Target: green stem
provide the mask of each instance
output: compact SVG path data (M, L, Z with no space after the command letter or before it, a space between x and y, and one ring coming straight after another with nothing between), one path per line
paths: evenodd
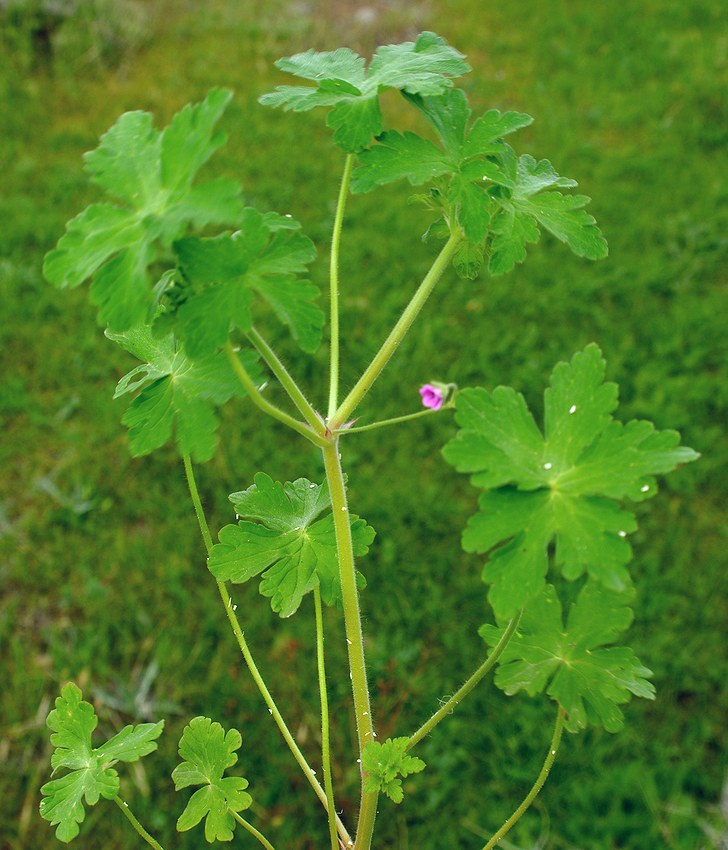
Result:
M443 248L382 346L346 398L329 418L329 426L332 431L336 431L346 422L378 377L410 328L432 291L451 261L463 237L458 233L453 233Z
M483 850L491 850L510 830L520 819L529 807L545 783L556 757L561 738L565 713L563 709L559 706L552 739L546 759L536 781L528 794L519 806L511 816L486 844Z
M268 850L276 850L264 835L251 824L243 818L236 812L231 809L228 809L229 813L233 816L235 820L251 834Z
M314 772L307 762L285 722L257 667L247 644L225 584L218 580L217 585L227 616L246 665L285 741L314 791L328 813L329 809L327 797ZM185 455L183 459L189 489L208 556L212 549L212 538L200 499L192 465L189 456ZM337 815L336 822L338 831L347 847L353 846L352 838Z
M338 198L332 235L330 259L330 382L328 416L329 420L333 417L337 404L339 377L339 253L343 221L352 170L355 158L353 154L348 154L346 158Z
M264 412L301 434L314 444L322 447L327 444L326 440L311 430L309 426L297 420L269 402L263 397L237 355L229 339L224 349L233 370L245 388L252 401Z
M317 657L321 712L322 762L325 789L328 807L328 820L331 846L332 850L339 850L335 818L335 804L331 768L328 697L325 670L324 639L322 604L320 588L316 586L314 592Z
M521 616L519 612L509 623L499 641L484 663L475 671L455 694L441 706L439 710L414 733L410 738L407 745L408 750L412 748L431 732L436 725L453 711L456 706L462 701L487 674L495 664L505 648L517 627Z
M213 544L211 533L209 528L201 501L190 456L185 454L183 460L188 487L195 511L207 554L209 556L211 552Z
M339 565L343 609L359 747L359 758L363 759L363 751L367 743L376 738L371 712L366 669L351 531L344 479L338 449L338 442L334 441L323 452L326 473L331 499ZM360 813L354 850L369 850L375 822L378 793L363 791L363 772Z
M311 427L317 431L323 430L323 422L288 371L267 342L254 327L247 335L249 339L286 391L298 410Z
M372 423L367 425L342 428L336 432L336 436L344 436L349 434L374 430L379 428L397 424L434 415L447 408L444 407L439 410L429 409L422 410L415 413L400 416Z
M160 844L146 831L133 814L129 808L128 804L122 800L118 795L113 799L129 821L136 831L144 840L148 844L155 850L163 850Z

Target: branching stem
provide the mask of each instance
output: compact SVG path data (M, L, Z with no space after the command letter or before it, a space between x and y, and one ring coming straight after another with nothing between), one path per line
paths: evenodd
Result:
M241 628L230 597L224 582L217 580L217 586L229 621L239 647L251 675L286 743L324 808L328 812L327 796L288 728L256 665L248 646ZM189 489L208 556L212 549L212 539L201 502L190 458L186 454L183 459ZM353 846L352 839L340 819L336 816L337 831L347 846Z
M344 479L340 461L337 442L332 442L323 452L327 480L330 491L338 555L347 646L358 737L360 760L366 744L376 738L370 705L356 577L351 530ZM378 796L377 792L363 792L363 773L359 820L354 850L369 850L373 832Z
M329 426L332 431L338 430L351 416L353 412L379 376L403 339L455 254L463 238L460 233L453 233L435 260L433 264L392 330L369 365L345 399L329 418Z
M313 443L321 447L327 444L326 440L313 431L309 426L297 420L265 399L258 389L237 355L229 339L224 349L233 370L245 388L249 396L259 409L296 431Z
M545 783L555 760L562 735L565 711L559 706L552 739L546 759L536 781L528 794L511 816L486 844L482 850L491 850L510 830L520 819L533 802Z
M317 432L323 430L323 422L295 381L289 373L274 351L263 337L254 327L247 335L249 339L286 391L296 407L309 425Z

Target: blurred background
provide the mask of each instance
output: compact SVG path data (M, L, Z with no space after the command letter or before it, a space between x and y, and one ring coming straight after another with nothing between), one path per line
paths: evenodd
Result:
M518 109L537 119L513 140L518 151L549 158L560 173L576 177L610 243L610 258L591 265L545 235L524 265L505 278L463 281L448 273L403 348L360 410L366 422L418 409L418 386L430 379L517 387L537 410L552 366L594 339L621 389L621 418L648 417L660 428L676 428L704 458L670 477L655 500L637 507L641 530L634 535L637 619L627 639L654 673L659 699L628 704L624 732L567 735L550 783L503 848L715 850L728 847L725 463L728 210L728 17L722 0L518 0L509 4L469 0L266 0L155 0L0 0L0 427L0 846L5 850L60 847L38 814L39 786L50 776L47 714L63 682L74 679L97 708L100 734L111 735L125 724L166 718L160 752L122 771L122 793L145 826L169 849L201 847L201 831L177 835L173 826L184 805L169 781L183 724L200 713L243 731L240 771L250 779L255 802L251 817L280 849L308 850L327 844L326 820L280 739L235 647L208 573L180 462L171 447L144 459L129 459L114 382L135 364L104 338L84 291L56 292L41 277L41 262L72 216L100 196L83 175L81 157L125 109L152 110L161 128L181 106L219 84L236 90L222 123L230 140L206 170L239 178L249 204L294 215L321 249L312 279L325 288L327 247L343 159L331 142L322 111L293 116L261 108L255 99L284 79L273 68L274 59L310 48L349 46L369 56L375 45L411 39L424 28L436 31L467 55L474 71L462 81L474 108ZM372 691L382 737L411 733L485 656L477 629L489 616L479 559L460 552L459 536L477 493L441 459L440 448L455 430L448 415L346 441L352 508L378 529L377 541L360 566L369 579L363 602ZM545 756L553 713L550 701L504 696L487 680L417 751L431 767L409 781L405 805L381 804L377 847L404 850L479 848L525 795ZM428 221L408 204L407 186L396 186L350 200L343 244L343 385L351 385L431 262L434 250L419 241ZM279 705L312 763L319 761L313 610L310 600L293 620L281 622L251 584L234 591L244 630ZM323 475L317 453L240 403L224 411L219 454L197 474L213 529L233 520L226 494L247 487L258 469L282 480ZM358 794L340 612L327 612L338 801L350 823ZM88 811L76 848L138 848L140 840L113 806L103 803ZM307 359L270 331L313 400L324 405L326 351ZM428 132L398 96L383 101L386 123Z

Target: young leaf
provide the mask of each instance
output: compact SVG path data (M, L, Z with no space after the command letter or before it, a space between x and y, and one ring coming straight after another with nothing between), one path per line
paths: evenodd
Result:
M326 485L316 485L304 478L282 485L263 473L257 473L252 486L245 491L229 496L240 519L237 525L226 525L219 533L220 542L213 547L208 566L213 575L220 580L242 583L262 573L260 594L271 598L271 608L283 617L291 616L299 607L304 595L319 585L324 603L333 605L340 601L341 595L333 517L330 513L320 519L321 514L331 509L330 498ZM352 515L350 518L355 556L365 555L375 535L374 531L364 520ZM363 576L359 575L360 587L364 584Z
M651 423L636 420L624 425L611 419L617 403L617 386L604 382L605 364L598 346L591 344L568 363L557 364L545 395L545 430L542 436L522 396L509 388L460 390L456 402L456 420L461 429L444 450L444 457L461 472L472 473L472 484L485 490L479 500L480 511L468 521L462 540L465 551L484 553L496 547L483 571L483 580L492 585L488 596L498 616L509 619L543 588L548 567L548 546L556 539L555 561L567 579L574 580L585 572L608 588L618 592L629 586L630 578L625 565L632 555L626 536L637 528L634 515L620 506L620 499L642 500L657 493L654 478L700 456L691 449L679 445L679 435L672 431L656 432Z
M118 795L119 777L113 766L118 762L133 762L157 749L156 739L161 733L164 722L127 726L100 747L93 749L92 734L98 723L98 719L91 704L83 700L81 691L75 684L69 683L63 687L46 722L52 731L51 742L55 749L50 761L55 773L59 768L68 768L70 772L41 786L42 800L40 806L40 815L56 827L56 835L61 841L69 842L79 834L79 825L85 818L84 799L87 805L95 805L101 797L112 799Z
M174 769L172 776L176 791L194 785L204 786L193 794L177 823L177 830L181 832L192 828L205 818L205 837L208 842L232 840L235 822L231 812L240 812L250 807L253 798L245 790L249 783L244 777L223 777L225 770L235 765L238 759L236 752L242 745L242 738L237 730L231 729L226 733L222 726L209 718L200 716L191 720L184 730L179 746L179 757L184 760Z
M527 606L519 622L518 629L502 653L495 679L496 685L510 695L524 689L531 696L544 691L561 705L567 713L566 728L575 732L589 725L600 725L610 732L617 732L623 726L623 716L619 706L630 699L630 694L654 700L655 690L648 678L652 674L627 647L606 647L632 622L632 610L625 605L625 594L616 594L589 580L569 610L567 624L563 623L561 605L554 588L548 584ZM481 628L480 633L490 646L495 646L505 630L488 625Z
M335 130L333 139L346 152L357 152L369 146L372 138L382 133L382 118L378 101L379 93L389 88L412 94L437 95L452 85L452 79L470 70L462 55L434 33L424 32L414 42L378 47L367 69L364 59L346 48L324 53L312 50L279 60L276 65L280 70L314 82L316 86L282 86L260 98L262 104L297 111L306 111L318 106L333 107L326 123Z
M497 110L489 110L469 128L470 111L465 94L456 88L437 96L427 97L409 95L408 99L420 110L435 128L444 146L444 150L412 133L401 136L392 130L378 137L378 144L359 154L360 167L353 172L351 189L355 192L366 192L378 186L406 177L414 186L449 175L450 181L445 193L449 206L448 218L457 220L468 243L466 252L469 257L481 255L492 215L497 209L490 192L494 182L503 179L504 171L497 158L508 150L502 141L502 137L531 123L531 116L514 112L501 113ZM463 262L462 256L454 264L461 277L477 278L482 263Z
M591 199L582 195L566 196L559 192L540 193L547 187L576 187L576 181L559 176L547 160L537 161L528 154L518 158L515 174L493 175L494 181L507 188L510 192L493 194L499 209L494 216L492 227L494 234L492 242L489 270L494 276L508 272L526 257L526 244L538 241L540 225L569 246L576 255L594 260L607 256L607 245L593 217L582 209Z
M297 231L299 223L274 214L262 214L250 207L243 211L241 230L212 238L185 238L173 244L183 279L167 291L168 308L161 318L165 327L171 326L192 357L207 356L226 343L232 326L244 332L250 330L252 323L251 303L255 292L271 306L281 321L289 326L294 338L304 351L313 352L319 345L325 316L315 302L319 289L307 281L296 279L316 256L314 243Z
M371 741L365 746L362 758L362 767L366 774L364 789L369 792L380 791L384 793L397 804L401 803L404 797L401 779L423 770L427 765L419 758L405 754L409 740L406 736L393 739L388 739L383 743Z
M44 274L57 287L76 287L92 276L91 299L99 308L99 320L115 331L123 331L145 321L156 305L148 269L191 224L200 227L213 223L236 223L242 211L239 185L225 180L218 180L195 187L191 185L197 171L226 138L213 130L230 99L231 92L214 88L203 102L185 107L162 133L153 127L151 114L141 112L125 113L101 139L99 147L85 156L86 168L93 181L125 205L94 204L68 223L66 233L45 259Z
M223 353L215 353L194 361L178 346L171 334L156 338L148 326L141 326L122 333L107 332L107 336L144 362L118 381L114 398L133 392L140 391L121 419L129 428L129 445L132 456L146 455L168 442L173 435L181 454L188 454L199 463L209 460L215 452L218 420L213 407L223 404L233 397L244 397L246 393ZM256 356L252 352L244 351L239 355L246 368L256 379L260 379Z

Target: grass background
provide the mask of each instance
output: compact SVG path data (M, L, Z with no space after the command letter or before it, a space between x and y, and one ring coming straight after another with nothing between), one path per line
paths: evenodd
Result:
M579 260L547 237L508 278L464 283L450 274L361 411L369 421L415 408L417 386L430 378L517 387L536 408L552 366L592 340L599 342L621 391L623 418L639 416L682 431L684 441L704 454L700 462L672 475L655 501L639 506L640 530L633 538L639 595L630 642L655 673L658 702L628 704L624 733L568 735L549 786L503 847L692 850L726 847L726 537L724 517L728 220L728 22L719 0L522 1L512 4L438 0L423 3L271 0L267 2L91 0L55 19L40 1L5 4L0 14L0 295L0 426L0 666L0 846L13 850L59 846L36 810L50 755L44 719L61 684L73 678L93 701L108 735L126 723L166 717L168 726L158 754L124 772L122 793L164 847L199 848L203 836L173 831L182 806L169 781L182 726L201 712L243 732L241 765L257 800L252 816L281 850L324 846L326 826L235 651L206 570L180 464L171 449L140 460L129 459L113 387L130 359L105 341L83 291L56 293L41 279L40 263L70 217L98 196L82 174L81 157L124 109L151 109L161 127L178 108L219 84L237 92L223 122L231 140L207 170L240 178L250 204L293 214L321 248L313 279L325 287L327 245L342 163L319 114L286 115L257 107L256 98L279 81L272 61L291 52L348 45L363 52L432 28L468 55L474 70L463 82L475 108L517 108L537 118L514 144L579 180L610 243L610 259L594 265ZM364 434L344 446L353 507L380 532L363 568L370 582L363 600L371 682L381 736L410 733L484 656L476 628L489 617L478 559L461 554L457 537L474 504L474 491L442 461L438 451L454 430L446 416L394 430ZM486 683L420 747L429 769L411 780L405 805L381 804L377 847L432 850L481 846L530 787L547 747L552 705L505 696ZM406 186L351 200L343 239L343 385L351 385L431 261L431 249L421 245L422 215L406 204ZM288 720L312 761L318 760L312 605L281 623L250 586L235 592L247 637ZM231 520L227 493L244 488L259 468L282 480L322 474L319 456L240 405L225 412L220 453L197 474L214 528ZM350 818L357 797L341 625L337 612L328 613L339 803ZM114 807L102 804L89 811L77 848L140 846ZM325 401L325 351L305 360L280 339L292 369L319 405ZM385 98L386 119L400 127L421 126L396 97Z

